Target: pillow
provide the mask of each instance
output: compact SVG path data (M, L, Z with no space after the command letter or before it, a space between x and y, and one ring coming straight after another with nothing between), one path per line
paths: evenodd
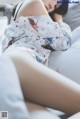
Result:
M4 56L2 57L0 57L0 117L2 113L1 112L1 111L5 112L3 111L8 111L8 118L11 119L27 119L28 115L27 107L25 105L23 96L20 85L18 77L14 66L12 62L8 57Z
M67 77L80 84L80 40L78 40L78 41L74 43L71 47L72 48L70 48L66 51L55 51L51 53L49 60L49 67L54 70Z
M74 4L69 4L69 8L67 13L64 17L63 15L63 21L68 24L71 28L73 31L76 27L80 26L80 4L76 3ZM78 0L78 1L79 1L80 0Z

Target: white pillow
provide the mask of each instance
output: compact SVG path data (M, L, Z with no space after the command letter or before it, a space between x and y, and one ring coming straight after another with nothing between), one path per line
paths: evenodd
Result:
M68 24L71 28L73 31L76 27L80 26L80 4L74 3L76 4L69 4L69 8L67 14L63 17L63 21ZM80 0L77 0L79 1L80 1Z
M17 75L16 70L12 62L8 57L4 56L5 57L0 57L0 111L8 111L8 119L27 119L28 115L27 107L25 105L23 96L20 85L19 80Z
M73 45L69 50L65 51L55 51L51 53L49 61L49 67L58 72L71 79L78 83L80 83L80 46L79 48L80 44L77 46L77 44Z

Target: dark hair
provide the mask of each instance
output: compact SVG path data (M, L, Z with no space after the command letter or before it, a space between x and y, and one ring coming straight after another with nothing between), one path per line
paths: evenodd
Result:
M53 17L54 13L60 14L61 15L65 15L66 14L68 10L69 0L62 0L61 3L62 3L59 8L57 8L53 11L50 13L49 14L50 16L54 21ZM57 0L59 1L61 0ZM57 2L57 4L58 4L58 3Z

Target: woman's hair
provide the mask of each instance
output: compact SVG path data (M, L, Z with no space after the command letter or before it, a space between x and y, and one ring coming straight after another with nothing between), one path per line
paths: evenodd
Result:
M61 3L60 7L56 8L55 10L50 13L49 12L50 17L54 20L53 15L54 17L54 13L60 14L61 15L65 15L66 14L68 10L69 0L58 0L58 2L62 2ZM57 4L58 4L58 3L57 2Z

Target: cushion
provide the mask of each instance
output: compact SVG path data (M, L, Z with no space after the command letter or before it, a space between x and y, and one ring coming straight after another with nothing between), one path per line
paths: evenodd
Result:
M16 70L12 62L9 58L10 57L3 56L1 57L0 58L0 111L8 111L8 118L11 119L27 119L28 115L27 107L25 105L23 96L20 85L16 71Z
M80 83L80 40L76 41L78 42L72 43L74 44L70 47L72 48L70 48L66 51L55 51L51 53L49 61L49 67L60 73L69 78L73 80L78 83Z
M63 21L67 23L71 28L73 31L76 27L80 26L80 4L76 3L74 4L69 4L69 8L67 14L63 17ZM77 0L79 1L80 1L80 0Z
M67 119L80 119L80 112L77 113Z

